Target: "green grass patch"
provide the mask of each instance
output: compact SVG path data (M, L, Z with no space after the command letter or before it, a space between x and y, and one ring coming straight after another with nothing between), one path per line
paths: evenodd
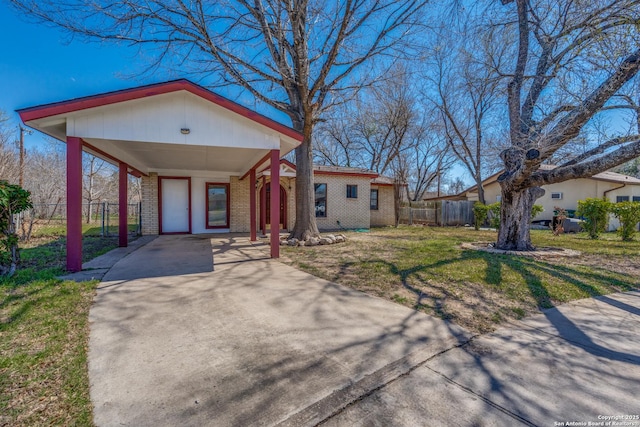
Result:
M87 370L88 316L96 282L79 283L52 278L50 272L45 272L25 283L21 279L0 281L0 425L22 426L45 425L92 425L92 408L89 396L89 386Z
M638 288L640 281L640 268L634 261L640 251L640 242L623 242L613 233L607 233L598 241L591 240L586 233L555 236L549 231L532 231L533 243L538 246L573 249L583 252L578 258L533 258L514 255L497 255L479 251L465 250L459 246L464 242L491 242L496 240L496 231L477 231L468 228L438 227L401 227L395 228L373 229L367 234L349 232L347 243L339 245L293 248L285 247L283 252L291 264L311 273L375 295L387 298L397 303L453 321L473 331L484 332L494 329L496 325L511 319L520 319L528 315L569 301Z
M15 275L9 279L0 279L0 426L67 425L92 426L92 406L90 401L87 365L88 333L88 315L97 282L82 282L62 281L56 277L63 273L66 261L66 239L53 233L48 237L36 237L21 249L21 264ZM91 233L85 233L83 240L83 260L88 261L118 246L117 237L97 237Z

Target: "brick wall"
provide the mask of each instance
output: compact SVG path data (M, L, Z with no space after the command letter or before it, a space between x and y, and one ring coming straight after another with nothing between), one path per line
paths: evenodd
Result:
M327 218L319 217L316 218L319 230L335 230L341 227L350 229L370 227L370 178L364 177L344 175L325 175L317 174L314 178L316 184L327 183ZM351 199L346 197L346 191L347 185L358 185L357 198ZM336 223L340 220L340 226Z
M232 176L230 179L230 232L250 232L250 180L246 178L240 181L238 176Z
M157 173L150 173L149 176L142 176L141 183L141 195L142 201L141 212L142 220L141 224L142 228L141 230L143 235L153 235L159 233L158 214L158 177Z
M378 210L371 210L371 227L395 225L394 198L393 186L379 186L371 185L372 190L378 188Z

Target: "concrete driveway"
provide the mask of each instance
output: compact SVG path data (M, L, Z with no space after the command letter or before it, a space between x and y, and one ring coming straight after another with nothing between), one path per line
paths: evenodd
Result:
M640 413L640 293L636 292L586 300L564 306L484 336L472 337L458 327L383 300L316 278L266 258L266 247L254 246L241 236L161 236L116 263L105 276L90 314L91 322L89 372L96 425L159 426L245 426L249 425L410 426L560 425L569 421L600 422L599 416L633 415Z
M273 425L285 421L296 414L310 425L322 421L347 403L441 352L465 342L468 338L461 329L386 301L317 278L266 258L266 251L242 238L191 235L187 236L161 236L119 261L104 277L90 313L89 377L96 425L159 426L222 426Z

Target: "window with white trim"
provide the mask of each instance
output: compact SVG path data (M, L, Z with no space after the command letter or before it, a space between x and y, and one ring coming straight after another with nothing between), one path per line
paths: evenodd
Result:
M554 200L562 200L563 198L563 193L561 192L552 192L551 195L551 199Z

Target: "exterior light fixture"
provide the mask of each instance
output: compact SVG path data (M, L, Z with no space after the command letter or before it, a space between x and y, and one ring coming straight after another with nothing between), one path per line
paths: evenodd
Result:
M190 129L188 128L181 128L180 131L182 134L186 135L190 133Z

